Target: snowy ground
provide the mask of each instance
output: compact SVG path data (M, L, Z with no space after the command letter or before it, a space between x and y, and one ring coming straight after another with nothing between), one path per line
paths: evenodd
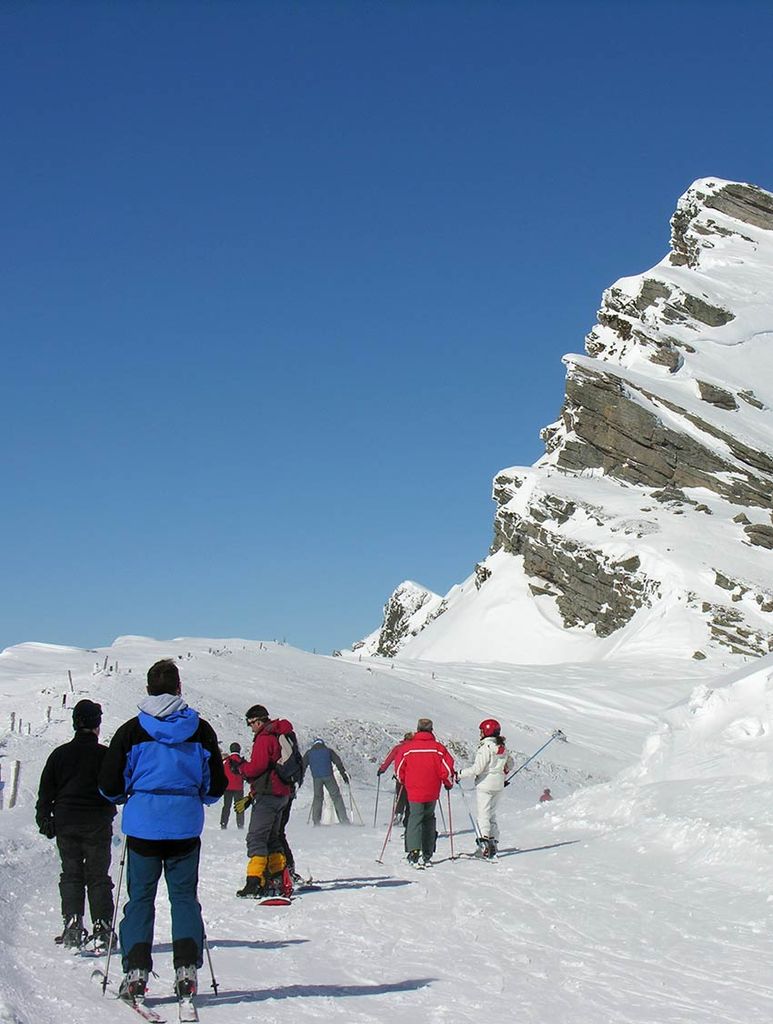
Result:
M255 701L294 721L303 744L319 733L345 758L364 825L312 828L307 822L310 793L302 789L289 830L299 868L326 883L287 908L263 908L233 897L245 874L244 833L218 828L219 807L209 809L204 836L201 897L220 994L211 994L207 967L201 974L201 1018L213 1024L306 1022L471 1024L484 1016L533 1024L629 1022L633 1024L748 1024L773 1017L773 945L768 924L773 887L773 747L769 690L773 681L773 659L748 664L736 678L716 680L717 666L660 659L542 667L352 663L256 642L125 638L99 653L27 644L0 654L0 767L7 783L12 761L23 765L17 807L0 811L0 1022L18 1024L137 1019L88 981L94 961L73 958L51 941L60 924L56 847L35 832L33 808L39 770L50 749L71 736L69 708L83 695L104 703L104 738L136 709L148 665L161 656L179 656L185 697L213 723L223 744L248 740L242 714ZM419 873L405 866L396 835L377 864L388 821L388 787L382 786L377 827L373 828L375 766L394 740L426 713L435 719L437 734L468 763L481 717L498 716L520 760L536 750L558 727L570 742L553 742L507 791L501 816L503 854L496 864L450 859L450 839L441 837L435 868ZM162 895L157 920L155 1006L173 1019L168 907ZM471 828L459 791L451 802L456 852L473 850ZM545 784L559 797L550 805L535 803ZM21 731L8 732L11 712L22 719Z

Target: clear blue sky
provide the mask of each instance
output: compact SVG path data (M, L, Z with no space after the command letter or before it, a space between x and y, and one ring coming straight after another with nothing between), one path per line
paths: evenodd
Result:
M173 2L9 3L0 4L0 332L4 353L0 378L2 581L0 647L27 640L97 646L125 633L275 638L321 652L347 645L378 625L384 599L406 577L444 593L486 555L492 532L491 478L502 467L533 462L543 452L537 431L557 417L563 397L563 353L580 351L606 285L655 264L667 252L668 222L678 197L695 178L713 174L773 187L773 9L769 3L478 2Z

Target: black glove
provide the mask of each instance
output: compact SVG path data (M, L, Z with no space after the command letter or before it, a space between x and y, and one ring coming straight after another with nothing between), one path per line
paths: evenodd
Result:
M48 839L52 839L56 836L54 817L50 817L39 823L39 832Z
M380 768L377 771L377 777L380 777L383 773L384 775L384 770Z

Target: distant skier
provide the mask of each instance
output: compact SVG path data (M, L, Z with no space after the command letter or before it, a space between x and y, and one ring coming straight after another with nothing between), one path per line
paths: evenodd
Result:
M112 824L116 811L114 806L99 793L98 774L108 748L98 742L102 713L101 705L85 699L78 702L73 709L72 720L75 735L71 741L56 748L48 757L40 778L35 820L41 833L50 839L56 837L61 863L60 888L61 910L64 921L62 944L68 948L79 948L88 937L83 922L87 890L92 926L92 938L97 946L107 946L110 939L114 905L110 875Z
M229 821L232 804L243 796L244 790L244 779L238 770L245 760L241 755L241 745L237 742L230 744L229 753L223 760L223 765L227 781L227 787L224 794L220 822L221 829L226 829ZM237 828L241 830L244 826L244 811L239 811L237 807L235 811Z
M350 824L341 792L333 773L333 765L337 768L345 784L349 784L349 778L342 761L337 752L326 745L323 739L318 737L314 739L312 746L303 756L303 765L310 770L313 780L312 822L316 826L320 824L325 789L327 790L333 802L339 824Z
M409 806L405 787L395 777L395 800L393 824L400 824L407 826ZM391 763L393 765L393 769L406 741L413 739L414 733L410 731L405 733L403 739L392 748L377 771L377 776L383 775Z
M458 773L458 778L475 778L478 826L480 833L477 842L481 856L489 858L496 856L500 832L496 816L497 806L504 790L506 774L513 769L514 762L505 745L505 739L501 735L501 725L496 719L486 719L479 724L480 740L473 764Z
M171 658L156 662L147 672L147 695L139 706L139 715L121 725L112 739L99 774L100 791L116 803L123 803L122 828L127 837L127 901L119 930L124 975L118 994L129 1003L143 1003L151 965L157 884L163 871L171 909L172 955L175 972L174 991L180 1001L189 1001L197 991L197 970L203 963L204 927L197 895L204 805L215 803L225 791L226 783L217 737L212 727L182 699L179 669Z
M405 835L405 847L409 863L421 867L429 864L434 853L437 835L435 816L435 807L442 784L448 791L452 788L454 780L454 760L448 749L434 738L432 719L420 718L413 738L404 742L396 760L396 775L399 782L405 787L409 804L409 815Z
M246 839L248 860L245 886L235 894L242 898L258 898L279 891L289 894L292 888L282 836L282 831L287 820L286 815L294 785L283 781L276 768L283 756L280 737L290 735L293 731L291 723L284 719L271 720L266 707L258 704L249 708L246 713L246 721L254 736L250 758L241 765L240 771L250 783L251 812Z
M542 794L539 799L539 803L546 802L554 800L553 799L550 788L545 788Z

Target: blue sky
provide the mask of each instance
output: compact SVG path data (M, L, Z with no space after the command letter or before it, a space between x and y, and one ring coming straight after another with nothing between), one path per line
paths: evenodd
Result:
M676 199L695 178L714 175L773 187L772 78L773 8L764 3L270 2L126 3L11 3L0 6L0 238L0 332L4 353L0 381L2 577L0 647L28 640L96 647L126 633L274 638L323 652L349 644L377 625L385 597L406 577L444 593L486 555L492 532L491 478L502 467L533 462L543 452L537 431L557 417L563 397L563 353L581 351L604 287L663 258Z

